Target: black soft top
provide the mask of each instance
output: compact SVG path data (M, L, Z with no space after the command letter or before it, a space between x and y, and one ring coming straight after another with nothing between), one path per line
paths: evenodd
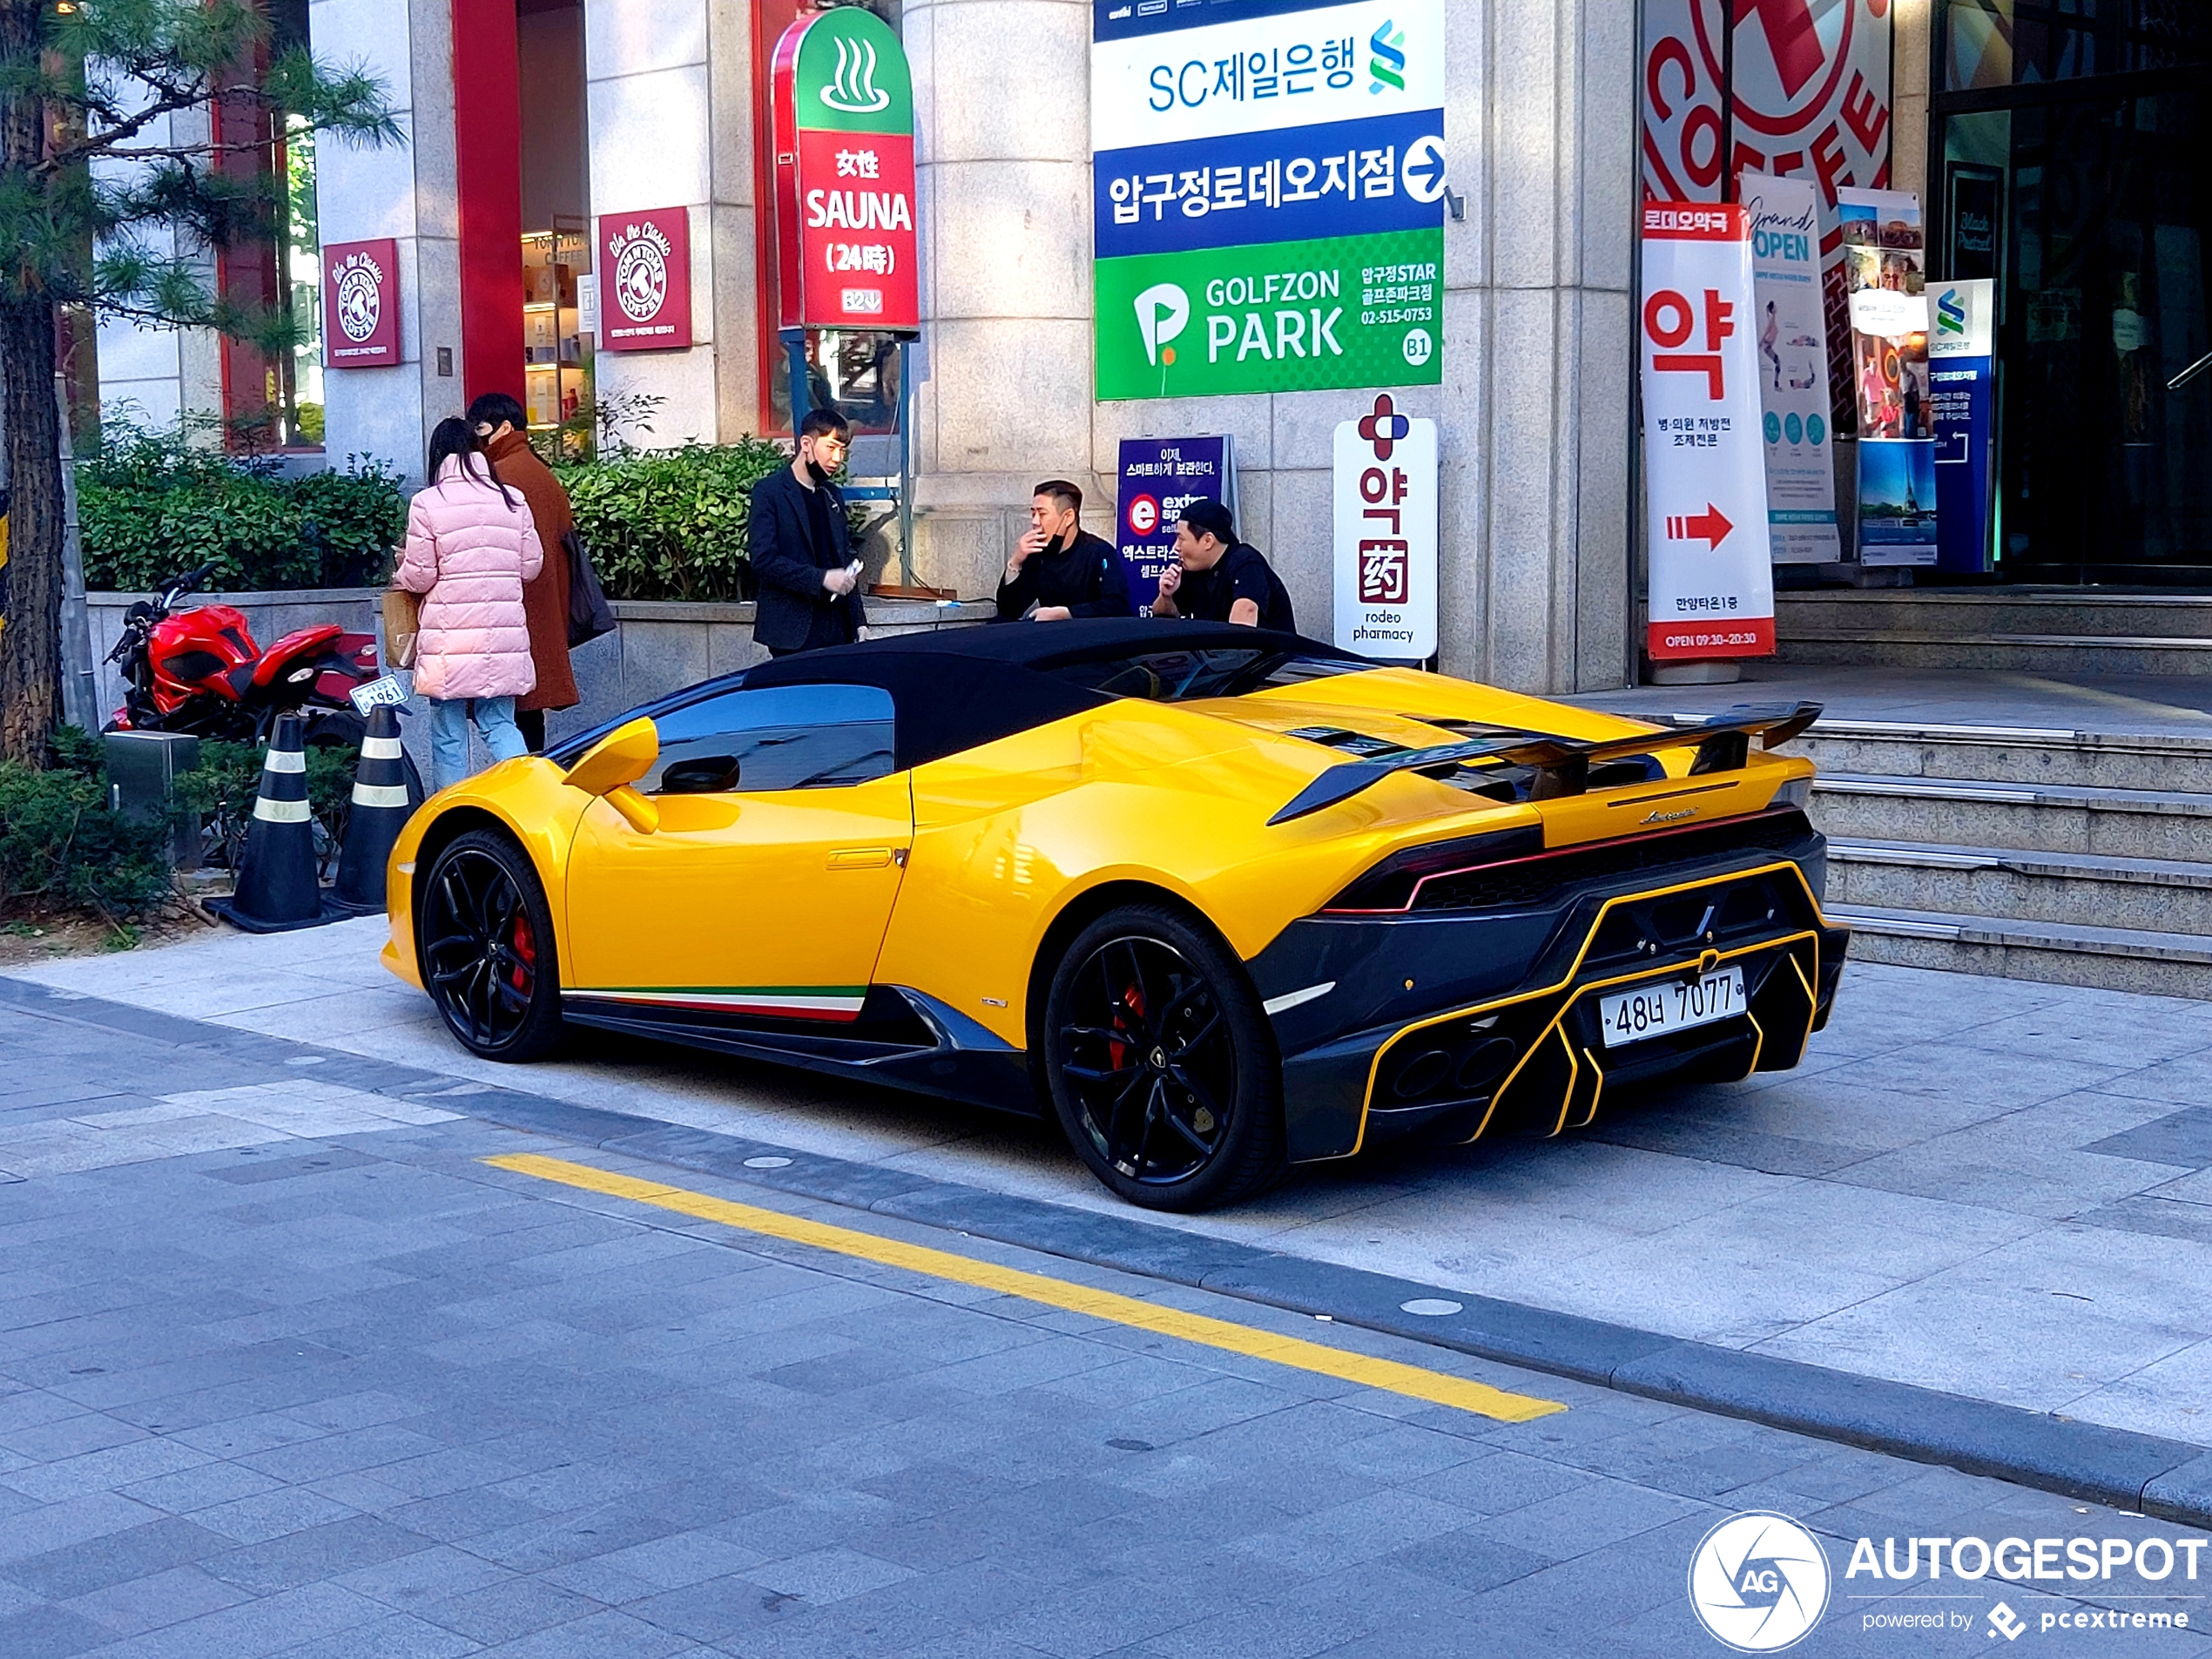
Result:
M639 716L656 717L733 689L822 684L876 685L890 692L895 711L895 765L902 770L1042 725L1133 694L1116 685L1116 665L1208 652L1248 653L1253 672L1235 677L1255 688L1271 669L1294 658L1355 668L1369 665L1350 653L1297 635L1231 624L1138 617L1112 617L941 629L787 656L685 688L559 745L549 758L569 765L607 732ZM1215 680L1203 694L1232 694L1239 686Z

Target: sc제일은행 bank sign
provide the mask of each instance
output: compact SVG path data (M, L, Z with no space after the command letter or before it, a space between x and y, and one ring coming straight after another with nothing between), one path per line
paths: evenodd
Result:
M1443 0L1357 0L1353 4L1246 0L1199 6L1093 0L1092 100L1096 395L1105 400L1440 383L1444 219Z

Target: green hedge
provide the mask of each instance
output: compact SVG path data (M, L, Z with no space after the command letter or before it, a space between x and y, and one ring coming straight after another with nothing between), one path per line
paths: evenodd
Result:
M172 893L172 878L164 859L165 831L161 826L132 824L107 808L108 795L98 742L70 727L55 735L56 765L44 772L11 761L0 761L0 919L18 920L64 911L92 912L113 926L152 908Z
M124 421L110 421L97 448L78 462L77 479L87 586L97 590L150 591L179 571L212 562L218 568L208 586L232 590L379 586L387 579L405 521L399 473L371 457L348 456L346 468L286 479L271 459L232 457L211 442L202 422L158 433Z
M749 436L731 446L691 445L666 451L634 452L555 469L569 493L577 528L609 597L627 599L731 601L745 597L751 573L745 550L751 489L759 480L791 464L790 453L773 442Z

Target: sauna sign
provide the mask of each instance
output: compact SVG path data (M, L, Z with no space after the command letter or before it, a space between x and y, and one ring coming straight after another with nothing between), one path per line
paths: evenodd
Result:
M848 328L910 334L919 329L912 92L908 65L898 37L880 18L860 7L843 7L804 16L786 29L775 51L773 82L780 327Z

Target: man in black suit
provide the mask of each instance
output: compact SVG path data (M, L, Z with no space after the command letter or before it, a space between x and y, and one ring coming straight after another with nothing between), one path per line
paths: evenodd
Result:
M1035 486L1030 510L1031 529L1020 541L1007 564L995 597L999 620L1014 620L1027 615L1037 621L1134 614L1123 563L1114 545L1080 529L1082 492L1076 484L1063 480L1051 480Z
M828 480L844 462L849 445L849 423L833 409L815 408L802 418L793 464L761 480L752 490L747 546L758 585L755 640L776 656L851 643L860 637L866 621L842 497Z

